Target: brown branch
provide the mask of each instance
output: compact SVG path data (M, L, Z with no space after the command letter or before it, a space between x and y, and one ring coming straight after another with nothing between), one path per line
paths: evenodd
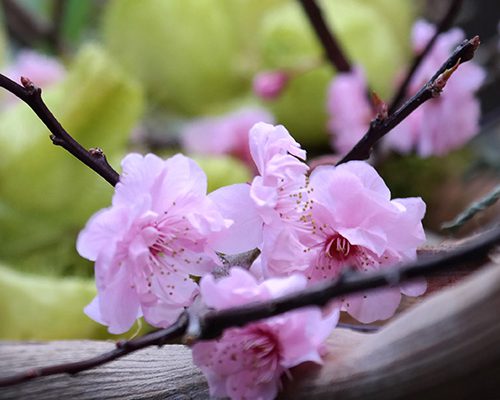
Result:
M476 36L469 40L464 40L455 50L434 75L421 89L421 90L408 100L396 111L385 119L375 119L371 121L370 126L363 137L337 164L338 165L353 160L363 160L369 158L371 150L375 143L401 122L417 108L425 102L435 97L439 96L447 81L453 72L459 65L472 59L473 56L480 43L480 37Z
M313 286L301 292L285 296L263 303L249 304L244 306L218 311L212 311L206 314L201 323L202 327L199 338L203 340L217 338L227 327L242 326L250 322L273 316L302 307L314 305L323 306L334 298L366 290L396 285L402 282L454 267L457 263L470 261L479 256L484 254L500 243L500 227L486 233L469 245L451 252L444 256L425 259L396 268L370 273L349 272L345 273L336 281Z
M40 19L32 13L25 9L19 2L12 0L1 0L2 5L5 16L5 22L9 33L23 45L33 47L42 40L43 40L50 34L51 28L47 22Z
M411 66L405 78L399 87L397 92L394 97L389 108L389 113L393 113L403 100L405 98L408 87L416 71L422 62L432 49L440 34L449 29L459 12L462 6L463 0L450 0L449 8L437 26L435 33L422 52L415 57Z
M47 38L56 52L60 53L63 52L65 46L63 41L62 32L64 21L65 14L68 3L68 0L53 0L52 9L52 24L51 29Z
M116 343L116 348L109 352L81 361L31 369L10 377L0 378L0 387L3 387L17 384L41 377L66 373L67 374L75 374L82 371L91 369L107 363L122 357L126 355L149 346L161 346L183 335L187 325L187 318L186 314L182 314L180 318L171 326L129 341L120 341Z
M326 23L321 10L314 0L299 0L319 40L323 47L326 57L335 68L340 72L351 72L351 65L340 45Z
M400 267L369 274L357 272L346 273L333 282L316 285L294 294L281 297L267 302L255 303L220 311L207 310L202 307L194 311L198 314L190 321L189 311L183 314L170 328L162 329L134 340L118 342L115 350L84 361L32 369L16 375L0 378L0 387L5 387L45 376L66 373L72 374L104 364L140 349L154 345L159 346L182 337L189 343L199 340L215 339L221 335L225 329L244 325L254 321L274 316L292 310L308 306L323 306L334 298L366 290L397 285L405 281L450 269L458 264L474 260L485 255L500 242L500 228L498 227L472 240L466 245L443 256L426 258ZM195 307L201 307L198 302Z
M24 46L35 47L41 42L46 41L55 52L61 52L64 47L63 41L61 35L61 31L65 8L68 2L67 0L53 0L52 20L51 24L24 7L20 2L13 0L1 0L5 16L6 25L10 34Z
M23 77L21 78L22 86L13 81L0 73L0 87L2 87L22 100L32 109L45 125L51 133L50 137L53 143L62 147L75 157L97 173L112 185L115 186L119 179L119 175L108 163L104 154L101 149L93 149L87 150L83 147L70 135L65 130L47 107L42 98L41 93L41 89L37 87L28 79Z

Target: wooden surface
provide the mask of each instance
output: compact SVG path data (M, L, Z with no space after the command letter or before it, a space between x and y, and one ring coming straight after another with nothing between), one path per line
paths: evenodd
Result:
M140 399L206 399L208 395L208 387L201 373L193 364L190 349L180 345L170 345L163 348L150 348L131 354L124 358L92 370L83 372L73 376L68 375L48 377L9 388L0 388L0 399ZM60 341L46 343L38 342L24 343L0 342L0 376L24 370L33 366L40 366L54 363L69 362L90 357L114 348L114 343L94 341Z
M434 295L405 313L374 334L364 334L338 329L329 338L329 354L322 369L312 365L303 365L293 371L294 380L285 382L285 391L281 398L300 399L440 399L500 399L500 265L489 265L456 287ZM99 368L76 375L50 377L0 390L0 399L50 399L54 398L89 399L208 399L207 386L200 372L192 363L189 349L172 344L162 349L152 348L141 351ZM111 349L113 343L86 341L66 341L46 343L0 343L0 377L30 367L77 360Z

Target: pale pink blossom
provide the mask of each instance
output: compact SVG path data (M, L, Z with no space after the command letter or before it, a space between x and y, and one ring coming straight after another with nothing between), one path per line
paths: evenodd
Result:
M201 368L208 381L211 397L229 397L233 399L253 399L270 400L275 398L281 387L281 378L290 368L307 361L321 364L322 345L333 329L338 319L338 312L334 311L325 318L319 308L312 307L290 312L261 321L249 324L244 327L227 329L219 340L200 342L193 346L193 358L196 365ZM230 270L230 276L216 281L210 274L202 278L200 285L201 296L206 305L217 310L229 308L257 301L264 301L301 290L306 286L305 276L293 275L286 278L267 280L259 284L252 275L243 269L237 267Z
M182 133L181 138L183 146L188 152L197 154L216 155L228 154L236 157L247 163L252 164L250 153L248 135L252 126L258 122L266 122L271 123L275 120L272 115L262 108L256 107L245 107L235 111L221 116L201 118L187 124Z
M380 176L368 163L357 161L352 161L336 167L330 166L317 167L312 173L310 179L310 193L311 212L307 216L312 226L312 230L301 238L302 242L307 244L307 252L310 257L309 268L303 272L312 283L337 278L346 267L365 272L391 267L398 263L416 259L416 247L424 242L425 236L421 221L425 212L425 203L419 198L391 199L390 192ZM357 295L350 296L343 301L343 308L359 321L366 323L392 316L400 302L400 287L395 287L378 291L371 291ZM417 295L425 292L425 283L416 283L407 290L405 286L402 291L408 294Z
M13 62L4 69L2 73L20 84L21 77L26 77L38 87L45 88L63 79L66 73L64 66L56 59L31 50L21 50L16 56Z
M303 209L308 207L307 196L307 173L308 167L305 163L305 152L282 125L275 126L259 122L251 129L249 137L251 154L258 173L254 178L250 185L242 184L234 185L220 189L209 195L217 204L225 217L234 221L234 225L226 231L216 236L217 240L213 245L217 250L229 253L245 251L257 247L262 250L261 264L264 271L270 268L282 269L290 265L295 266L304 258L303 247L297 239L297 232L306 229L301 218ZM240 212L243 206L244 212Z
M271 100L276 98L280 96L283 91L286 87L290 79L290 75L284 71L268 71L262 72L258 74L254 77L253 84L253 90L256 95L266 100Z
M229 229L215 236L214 249L228 253L237 253L257 247L263 252L251 270L261 278L283 276L298 273L306 275L311 283L336 278L346 268L351 266L362 271L369 271L393 266L398 263L416 259L416 249L425 239L421 221L425 212L425 205L420 198L398 199L391 200L389 189L373 168L364 162L352 162L336 167L318 167L307 177L308 168L303 162L305 154L284 128L258 123L250 132L251 151L259 173L250 184L235 185L219 189L210 195L225 217L235 222ZM364 323L389 318L394 312L400 301L401 291L409 295L417 295L425 292L425 283L415 283L407 288L397 288L355 296L344 301L344 307L354 316Z
M364 72L361 67L358 66L351 71L339 73L333 78L328 90L327 109L329 117L328 125L328 129L331 134L331 146L341 154L346 154L361 139L368 129L370 122L375 116L372 106L369 101L367 91L367 84Z
M474 93L479 89L485 78L485 71L472 60L461 65L448 81L440 97L430 100L421 106L389 133L385 140L385 145L402 153L407 153L415 150L421 156L443 155L462 146L479 131L480 105ZM425 57L410 83L408 95L413 95L430 79L454 49L464 38L464 34L459 28L455 28L440 35L429 54ZM414 49L417 53L422 51L435 32L435 27L424 21L416 21L413 30L413 43Z
M165 161L152 154L145 155L129 154L122 162L123 171L113 197L112 206L95 214L78 237L77 250L84 257L95 262L95 272L98 295L85 311L93 319L108 326L111 333L122 333L129 329L137 317L144 315L146 321L155 326L164 327L170 325L192 301L199 289L189 276L200 276L210 271L215 265L215 256L208 245L210 235L225 228L230 222L223 219L213 203L206 195L206 176L194 161L179 154Z

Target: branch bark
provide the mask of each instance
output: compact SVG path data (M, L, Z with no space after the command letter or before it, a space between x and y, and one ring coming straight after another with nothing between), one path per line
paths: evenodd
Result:
M273 316L306 306L323 306L336 297L366 290L396 285L404 281L449 269L456 268L460 263L469 262L485 255L500 242L500 229L496 228L482 235L470 244L452 252L446 256L426 259L400 267L368 274L351 272L340 277L337 281L316 285L299 292L265 302L255 303L223 310L215 311L200 307L200 303L195 301L192 307L182 314L176 323L169 327L133 340L117 343L117 348L99 356L78 362L60 364L39 368L34 367L20 373L0 378L0 387L6 387L46 376L66 373L73 374L102 365L148 346L159 346L180 338L190 344L200 340L215 339L221 335L225 329L244 325L257 320Z
M327 25L320 8L317 4L315 0L299 0L299 1L305 12L318 38L323 47L326 57L338 72L351 72L351 66L341 46Z
M0 73L0 86L13 94L26 103L37 115L49 130L52 134L50 137L53 143L62 147L75 157L97 173L114 187L119 180L119 175L111 166L107 161L102 149L94 148L87 150L70 135L62 126L48 108L44 102L41 95L42 91L37 87L27 78L21 78L22 86L13 81Z
M423 86L421 90L408 100L397 110L385 119L381 119L377 118L371 121L369 129L363 137L337 164L338 165L353 160L363 160L369 158L371 150L377 141L379 140L395 127L417 108L427 101L439 95L451 75L459 65L472 59L475 51L478 47L481 39L477 36L469 40L466 40L460 44L429 81Z
M449 29L459 12L463 3L463 0L450 0L449 8L439 23L436 28L436 32L421 53L414 58L413 62L393 99L389 108L389 113L393 113L405 98L408 87L416 71L422 62L432 49L440 34Z
M303 399L394 399L496 398L500 387L500 321L497 316L500 305L500 266L492 264L459 285L436 295L399 317L376 333L362 334L338 328L328 340L329 353L322 368L307 363L293 370L293 380L285 382L283 399ZM143 399L204 399L209 397L206 384L199 370L192 363L189 349L178 345L171 345L161 349L147 349L93 370L83 372L74 377L60 375L0 390L0 399L35 399L70 398L77 400L100 398ZM47 343L19 343L5 342L0 344L0 376L23 370L28 366L44 364L50 358L59 362L72 361L113 348L110 342L68 341Z

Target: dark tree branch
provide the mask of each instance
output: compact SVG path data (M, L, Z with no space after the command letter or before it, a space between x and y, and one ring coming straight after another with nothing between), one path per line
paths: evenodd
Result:
M299 0L319 40L323 47L326 57L335 68L340 72L351 72L351 65L338 42L328 27L320 9L315 0Z
M190 344L198 340L216 339L228 328L242 326L251 322L307 306L322 306L337 297L371 289L397 285L408 280L429 275L453 268L458 264L474 260L485 255L500 242L500 228L498 227L472 240L462 247L443 256L429 257L400 267L368 274L359 272L347 272L334 282L319 284L294 294L285 296L266 302L255 303L220 311L206 310L196 302L194 311L197 316L190 315L190 310L182 315L171 327L157 331L134 340L118 342L115 350L90 359L78 362L34 369L8 377L0 378L0 387L9 386L44 376L66 373L72 374L96 367L148 346L159 345L182 338Z
M161 346L183 335L187 324L187 318L186 314L182 314L180 318L172 325L168 328L159 330L136 339L127 341L120 341L116 343L116 348L110 352L104 353L95 357L80 361L27 370L22 373L13 376L0 379L0 387L18 384L24 382L40 377L61 374L75 374L82 371L91 369L107 363L131 353L149 346Z
M231 267L238 266L248 270L256 259L257 259L261 252L258 248L256 248L249 251L238 254L232 255L225 254L221 253L217 253L219 258L222 263L221 267L215 269L212 273L216 278L218 278L229 275L229 271Z
M369 158L371 150L375 143L401 122L417 108L425 102L435 97L439 96L447 81L458 66L463 63L471 60L480 43L479 36L473 38L462 42L428 82L421 89L421 90L408 100L396 111L385 119L375 119L371 121L369 129L363 137L337 164L338 165L353 160L363 160Z
M41 89L37 87L27 78L21 78L22 86L13 81L0 73L0 87L4 88L22 100L32 109L45 125L51 133L50 137L54 144L62 147L86 165L97 173L112 185L115 186L119 179L119 175L108 163L104 154L101 149L93 149L87 150L80 145L73 137L68 134L51 112L43 101L41 94Z
M33 47L38 43L46 38L50 34L51 28L47 22L40 19L27 10L15 0L1 0L5 17L5 22L9 33L23 45L26 46Z
M52 15L52 25L47 39L48 39L55 51L60 53L64 50L64 46L62 34L62 30L64 22L65 13L68 2L67 0L53 0Z
M375 273L346 272L335 281L316 285L302 291L263 303L257 303L219 311L212 311L206 314L201 323L201 329L199 339L213 339L219 337L226 328L238 326L242 326L250 322L284 313L299 308L309 306L323 306L335 298L362 291L389 286L395 286L405 281L442 271L454 267L460 262L472 261L495 247L500 241L500 227L486 233L469 245L451 252L444 256L425 259L396 268L379 271Z
M61 52L64 47L61 35L61 31L65 8L68 2L67 0L53 0L52 21L50 22L40 18L28 10L16 0L1 0L5 16L5 21L9 32L22 46L35 47L41 42L47 42L55 52Z
M408 87L416 71L422 62L432 49L440 34L449 29L459 12L463 2L463 0L450 0L449 8L437 26L435 33L422 52L415 57L411 66L405 78L399 87L397 92L394 97L389 108L389 113L392 114L402 102L405 98Z

